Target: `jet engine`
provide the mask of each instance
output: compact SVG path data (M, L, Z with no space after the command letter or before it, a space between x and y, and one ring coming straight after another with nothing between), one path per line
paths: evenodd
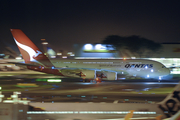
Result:
M63 69L65 70L61 70L61 72L64 76L73 77L79 78L90 79L94 79L96 77L95 70L87 70L73 69L75 70L67 69Z
M105 80L117 80L117 72L97 72L97 76L100 77Z
M81 77L82 78L88 79L92 79L96 78L96 72L93 70L81 70L81 72L76 74L77 75Z

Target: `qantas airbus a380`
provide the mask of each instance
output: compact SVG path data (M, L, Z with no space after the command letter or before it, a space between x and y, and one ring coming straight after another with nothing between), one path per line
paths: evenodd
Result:
M162 77L169 75L170 72L168 68L167 68L162 64L158 62L150 60L140 59L125 59L127 60L121 59L53 59L51 60L46 56L43 53L23 32L19 29L10 29L10 30L19 49L22 55L25 62L26 63L14 63L17 64L26 65L28 69L41 72L67 77L71 77L87 79L95 82L101 79L110 80L117 80L117 74L124 75L128 77L132 76L132 77L153 78L162 79Z

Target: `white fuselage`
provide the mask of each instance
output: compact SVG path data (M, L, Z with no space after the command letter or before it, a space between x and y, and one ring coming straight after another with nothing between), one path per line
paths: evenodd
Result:
M120 74L126 74L130 76L136 76L150 78L158 77L162 77L168 75L170 72L164 65L158 62L150 60L140 59L125 59L127 60L119 59L51 59L51 61L55 67L60 68L64 67L65 68L72 68L85 69L101 71L116 72Z

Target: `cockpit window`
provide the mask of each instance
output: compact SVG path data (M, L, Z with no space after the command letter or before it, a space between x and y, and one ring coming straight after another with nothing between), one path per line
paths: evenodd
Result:
M166 68L163 64L162 68Z

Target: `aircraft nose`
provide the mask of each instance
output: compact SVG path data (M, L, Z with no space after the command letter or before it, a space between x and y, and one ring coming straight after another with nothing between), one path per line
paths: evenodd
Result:
M165 75L169 75L170 73L170 69L167 68L165 71Z

